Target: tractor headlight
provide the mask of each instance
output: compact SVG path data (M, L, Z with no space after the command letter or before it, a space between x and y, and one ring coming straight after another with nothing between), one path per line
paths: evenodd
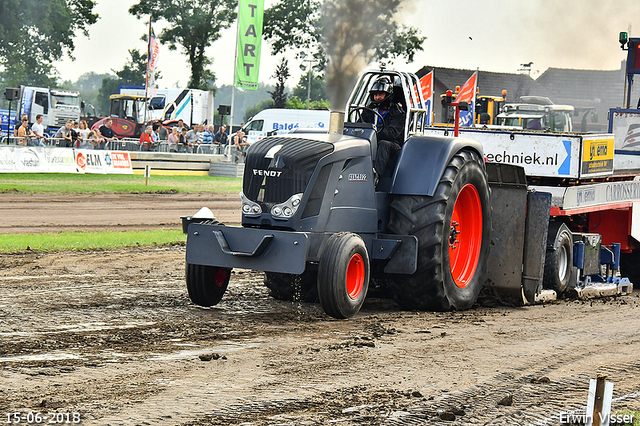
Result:
M242 211L244 215L249 216L258 216L262 214L262 210L261 206L257 203L250 200L245 196L243 192L240 192L242 203Z
M294 215L298 209L303 193L298 193L300 194L295 194L283 203L274 205L271 210L271 213L274 218L286 220Z

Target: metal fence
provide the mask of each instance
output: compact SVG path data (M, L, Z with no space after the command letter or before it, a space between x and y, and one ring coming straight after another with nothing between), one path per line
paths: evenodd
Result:
M236 154L235 149L231 150L229 145L209 144L204 144L193 146L178 143L177 147L170 148L168 141L162 141L153 145L150 150L152 152L173 152L184 153L207 154L221 154L227 156ZM0 140L0 145L38 146L49 147L72 147L70 142L62 138L56 138L50 137L46 139L40 139L29 137L5 137ZM138 139L130 138L123 138L105 142L94 148L80 144L79 148L90 149L102 149L116 151L142 151L142 145Z

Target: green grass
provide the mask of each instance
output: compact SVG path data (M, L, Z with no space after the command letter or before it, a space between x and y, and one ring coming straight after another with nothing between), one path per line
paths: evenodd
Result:
M196 193L202 192L215 193L239 193L242 188L242 179L204 176L151 176L146 187L144 176L138 175L59 174L0 174L0 194L14 192L30 194L35 193L83 194L100 193L171 193L175 192ZM186 237L178 230L155 230L149 231L114 232L69 232L42 234L10 234L0 235L0 253L24 252L25 250L44 251L129 247L141 245L162 245L185 241Z
M151 231L107 232L70 232L35 234L10 234L0 235L0 253L14 253L29 250L41 252L63 250L79 250L144 246L163 245L186 241L186 236L179 230L153 230Z
M73 193L77 194L94 193L115 193L178 192L195 193L199 192L222 193L239 193L242 188L242 178L213 177L205 176L150 176L146 187L144 175L111 175L89 174L44 174L8 173L0 175L0 193L13 192L38 193Z
M633 416L633 423L619 423L620 426L640 426L640 411L622 410L624 411L618 411L611 414L616 415L629 415Z

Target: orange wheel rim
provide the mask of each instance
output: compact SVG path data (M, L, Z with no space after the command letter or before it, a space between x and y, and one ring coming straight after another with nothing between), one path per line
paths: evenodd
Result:
M465 288L474 275L478 264L482 241L482 232L483 226L482 207L477 189L472 184L467 184L461 190L454 205L448 240L449 246L449 266L455 284L460 288Z
M351 258L347 267L346 280L346 287L348 296L352 299L355 299L359 297L363 289L365 277L365 268L363 259L361 255L356 252Z
M224 269L219 269L214 275L214 282L215 286L219 287L223 286L225 282L227 277L228 271Z

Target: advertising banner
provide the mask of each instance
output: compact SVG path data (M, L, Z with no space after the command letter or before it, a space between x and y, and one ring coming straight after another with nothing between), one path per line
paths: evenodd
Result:
M258 83L263 22L264 0L240 0L239 5L239 20L237 52L237 58L235 82L236 87L253 90L258 89Z
M78 167L85 173L89 173L106 174L105 163L105 155L106 151L92 150L75 149L76 165Z
M107 151L104 158L105 168L106 172L110 174L133 174L132 165L129 152Z
M45 147L14 147L14 154L16 162L16 172L39 173L48 172L48 163L46 159L45 151Z
M132 164L129 152L47 147L0 146L0 173L27 173L31 172L38 173L70 173L133 174Z
M14 146L0 146L0 172L7 172L12 173L17 171L16 160L14 153Z
M82 173L76 166L73 150L68 148L57 148L45 148L46 160L48 164L48 172L67 173Z
M624 171L635 173L640 169L640 112L637 110L625 110L612 108L610 111L609 132L614 134L615 148L614 169L619 172Z
M611 137L585 137L583 141L583 150L581 170L581 177L597 176L602 175L608 175L613 172L614 152L614 139L612 134Z

